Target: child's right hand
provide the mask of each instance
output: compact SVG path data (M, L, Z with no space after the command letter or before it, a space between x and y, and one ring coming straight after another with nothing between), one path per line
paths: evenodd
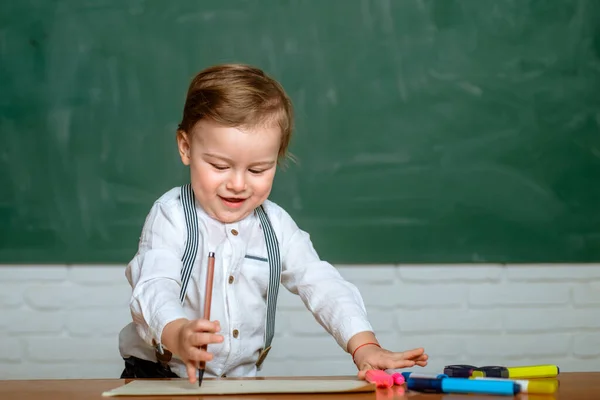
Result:
M220 331L220 325L219 321L210 321L202 319L192 320L180 319L167 324L163 330L163 343L185 363L188 376L190 382L195 383L197 378L196 374L200 361L209 361L213 359L213 354L200 348L205 345L223 342L224 339L222 335L216 333Z

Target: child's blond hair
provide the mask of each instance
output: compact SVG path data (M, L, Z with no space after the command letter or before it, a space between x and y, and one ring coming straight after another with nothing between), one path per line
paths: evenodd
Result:
M191 82L188 91L179 130L189 134L196 123L201 120L207 118L225 126L236 127L255 127L260 124L271 123L277 123L281 130L281 142L278 155L280 160L286 156L291 137L293 126L293 111L292 104L281 85L258 68L242 64L223 64L210 67L198 73Z

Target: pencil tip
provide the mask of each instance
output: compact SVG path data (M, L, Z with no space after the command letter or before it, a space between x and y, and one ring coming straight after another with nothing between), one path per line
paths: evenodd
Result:
M199 371L198 382L198 386L201 387L203 379L204 371L204 369L200 369Z

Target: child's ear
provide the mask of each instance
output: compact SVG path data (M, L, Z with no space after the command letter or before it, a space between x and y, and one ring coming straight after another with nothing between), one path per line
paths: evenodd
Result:
M181 130L177 130L177 141L179 153L183 164L186 165L190 165L190 138L188 134Z

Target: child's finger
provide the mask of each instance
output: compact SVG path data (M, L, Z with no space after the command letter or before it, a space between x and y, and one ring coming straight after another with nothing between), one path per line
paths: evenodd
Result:
M362 368L364 369L359 370L357 374L358 378L363 380L366 379L366 371L373 369L372 366L371 366L367 364L367 365Z
M412 367L417 364L416 362L412 360L401 359L399 360L390 360L383 365L381 369L396 369L407 368Z
M411 360L414 361L416 365L418 365L422 366L426 365L428 360L428 356L426 355L419 357Z
M419 352L414 350L409 351L393 353L392 353L389 358L395 362L409 361L413 362L426 360L427 358L423 359L424 354L419 354Z
M224 339L222 335L218 334L211 333L207 333L201 332L203 333L195 333L190 337L189 344L193 346L198 347L205 345L219 343L223 342Z
M412 358L400 357L393 357L396 359L405 359L415 361L415 362L420 361L427 361L428 359L428 355L425 354L420 356Z
M193 321L189 326L191 330L198 332L208 332L215 333L220 330L220 325L218 321L210 321L202 319L198 319Z
M197 347L191 347L187 352L187 357L186 357L188 360L198 362L203 361L207 362L212 360L213 358L213 354L207 351L201 349Z
M197 375L197 365L192 364L194 363L187 362L186 365L186 369L188 377L190 383L195 383L197 378L196 373Z
M422 348L418 348L406 351L400 353L404 359L415 359L422 356L424 353L424 349Z

